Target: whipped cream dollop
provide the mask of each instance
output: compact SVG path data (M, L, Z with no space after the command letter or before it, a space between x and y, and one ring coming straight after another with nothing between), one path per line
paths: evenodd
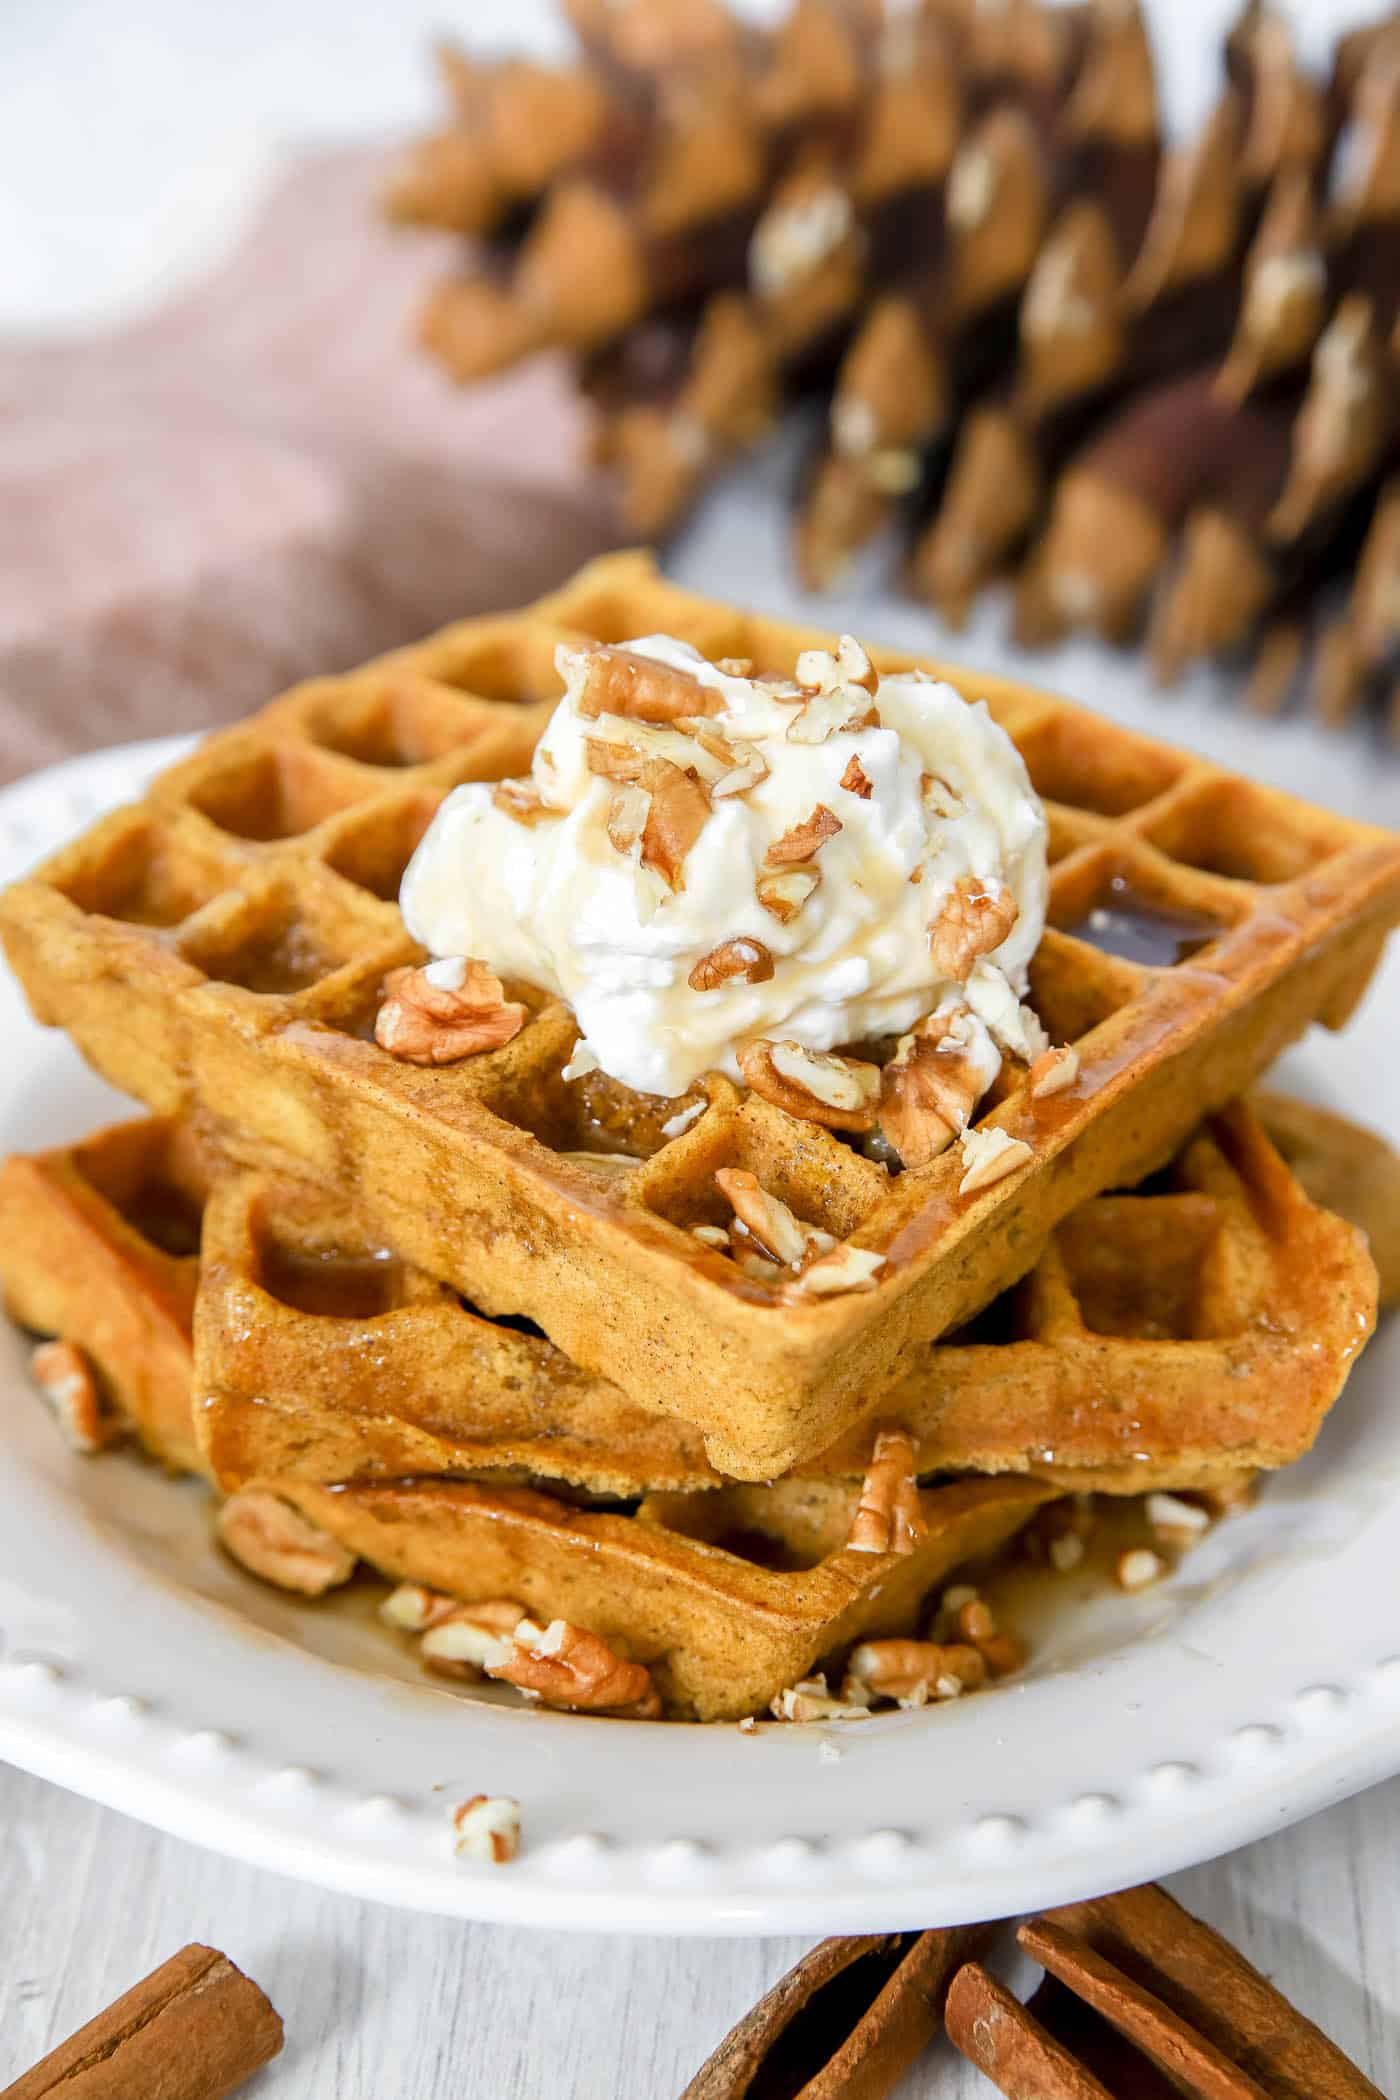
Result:
M861 647L846 637L837 654L804 653L794 681L752 678L744 665L710 663L685 642L650 635L615 649L562 645L557 659L566 687L524 781L459 786L436 813L404 876L400 901L409 932L437 958L478 957L501 977L543 987L571 1004L582 1036L570 1069L593 1066L634 1089L674 1097L711 1069L738 1076L737 1049L759 1037L821 1050L905 1031L937 1007L959 999L1000 1049L1030 1058L1047 1040L1022 1000L1046 911L1046 821L1019 753L986 709L918 671L876 678Z

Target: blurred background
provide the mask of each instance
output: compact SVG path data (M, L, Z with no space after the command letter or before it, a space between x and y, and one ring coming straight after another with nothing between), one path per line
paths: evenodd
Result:
M446 35L482 61L518 53L575 63L579 47L553 0L409 0L390 10L363 0L248 0L233 10L175 0L8 0L0 21L0 779L85 748L228 718L310 671L337 669L457 615L523 601L608 544L657 537L668 569L696 588L1046 683L1277 782L1393 822L1400 813L1400 776L1391 757L1390 657L1340 731L1321 731L1308 683L1323 626L1281 583L1245 637L1213 652L1176 649L1171 693L1158 690L1168 649L1114 648L1079 630L1052 648L1001 583L950 615L946 594L910 591L911 520L950 456L949 438L898 459L922 486L912 504L906 491L821 574L800 552L793 513L830 438L831 370L815 392L784 379L773 427L708 473L664 521L625 503L597 455L597 403L579 399L579 362L547 348L454 385L441 339L425 356L418 317L468 250L443 229L385 224L382 197L408 142L450 121L432 45ZM1146 7L1164 141L1185 151L1220 104L1226 38L1242 18L1231 0L1153 0ZM1288 13L1296 59L1323 96L1338 35L1385 14L1370 0L1345 8L1301 0ZM1366 524L1394 455L1368 475L1363 507L1334 548L1326 618L1345 608ZM736 0L735 13L772 26L788 13L776 0ZM1288 415L1304 401L1308 365L1297 364ZM1103 22L1127 18L1115 0L1098 0ZM627 337L654 355L646 328Z

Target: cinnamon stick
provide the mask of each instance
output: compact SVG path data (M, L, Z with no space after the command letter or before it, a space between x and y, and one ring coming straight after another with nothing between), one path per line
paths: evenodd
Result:
M280 2052L283 2044L283 2022L261 1990L220 1952L194 1942L180 1951L0 2093L0 2100L41 2100L61 2095L63 2100L222 2100Z
M1114 2095L1003 1986L977 1963L970 1963L956 1974L948 1993L945 2012L946 2031L953 2045L1011 2100L1114 2100Z
M1048 1911L1043 1920L1123 1972L1261 2086L1271 2100L1382 2100L1378 2090L1324 2033L1296 2009L1227 1940L1183 1909L1160 1887L1149 1885Z
M882 2100L939 2028L950 1979L991 1936L993 1926L972 1926L901 1935L857 1936L824 1940L787 1973L728 2035L686 2088L681 2100L757 2100L760 2093L785 2094L793 2100Z

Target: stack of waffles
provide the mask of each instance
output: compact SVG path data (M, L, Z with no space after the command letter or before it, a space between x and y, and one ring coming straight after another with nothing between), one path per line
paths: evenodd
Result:
M472 381L546 346L574 356L629 527L647 538L672 530L714 476L764 437L787 400L820 397L822 436L794 497L793 557L809 588L827 588L879 533L902 544L908 588L957 624L986 583L1015 571L1018 637L1041 644L1080 626L1123 641L1144 630L1164 681L1201 657L1252 656L1251 702L1281 707L1308 665L1315 704L1333 720L1394 692L1400 601L1400 19L1394 14L1338 37L1327 78L1304 70L1282 14L1248 0L1221 47L1220 98L1193 140L1164 142L1149 38L1137 7L1104 0L1069 9L1022 0L987 11L952 0L794 0L772 31L757 32L716 0L564 0L581 52L557 70L444 54L452 121L417 148L389 200L395 217L477 241L422 314L423 345L454 379Z
M443 1064L404 1062L375 1039L392 973L423 963L395 903L406 861L453 785L519 777L560 692L555 650L664 633L779 676L826 638L681 592L639 555L618 555L522 612L465 623L349 675L301 686L179 764L0 899L5 947L35 1011L150 1113L62 1151L11 1160L0 1177L0 1261L13 1317L41 1336L35 1374L82 1447L129 1429L166 1465L208 1477L225 1545L252 1572L313 1596L369 1567L395 1584L385 1609L440 1669L498 1677L554 1704L611 1715L814 1718L965 1691L1018 1660L966 1575L1021 1536L1062 1546L1091 1495L1150 1498L1159 1543L1191 1537L1251 1474L1306 1451L1374 1324L1378 1278L1365 1233L1313 1200L1342 1188L1392 1268L1395 1186L1385 1148L1332 1118L1247 1091L1276 1053L1315 1020L1338 1027L1354 1009L1400 908L1400 843L1010 683L943 672L1007 729L1047 807L1051 837L1049 921L1031 970L1030 1001L1059 1049L1028 1069L1009 1059L963 1144L910 1168L718 1074L667 1100L573 1067L574 1016L531 985L505 987L527 1016L510 1041ZM872 650L878 673L910 668L910 657Z

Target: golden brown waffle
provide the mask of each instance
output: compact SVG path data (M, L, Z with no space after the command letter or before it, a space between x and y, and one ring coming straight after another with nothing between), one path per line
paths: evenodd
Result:
M639 1408L615 1387L582 1372L526 1323L493 1322L366 1236L354 1208L312 1186L229 1172L219 1177L176 1121L117 1125L76 1146L9 1160L0 1172L0 1241L9 1309L27 1327L78 1342L141 1439L170 1463L206 1469L227 1490L265 1474L314 1480L480 1473L510 1485L552 1479L576 1494L614 1499L720 1487L698 1433ZM1352 1230L1308 1200L1254 1115L1238 1107L1200 1132L1149 1190L1093 1199L1059 1227L1033 1273L961 1335L927 1349L887 1409L912 1435L920 1473L1029 1471L1056 1485L1115 1493L1204 1486L1241 1469L1281 1465L1306 1449L1372 1323L1375 1280ZM1388 1296L1397 1292L1400 1163L1385 1142L1338 1117L1281 1096L1261 1096L1261 1115L1313 1190L1325 1189L1370 1228ZM862 1427L798 1469L805 1480L859 1480L868 1462L870 1432ZM197 1372L190 1345L203 1205ZM191 1382L199 1393L197 1441L188 1427Z
M1243 1470L1287 1464L1309 1446L1375 1321L1376 1277L1357 1230L1310 1203L1251 1113L1236 1107L1197 1135L1149 1191L1093 1198L1057 1229L1033 1273L960 1336L923 1348L881 1411L912 1434L919 1474L1027 1472L1063 1487L1119 1493L1206 1487ZM213 1476L228 1491L267 1475L320 1481L482 1473L528 1485L546 1476L574 1491L611 1497L719 1487L698 1433L637 1408L616 1387L582 1373L544 1339L484 1320L452 1291L367 1241L353 1208L304 1186L233 1175L216 1190L207 1213L197 1323L198 1434ZM1278 1110L1319 1174L1332 1175L1363 1146L1395 1170L1384 1143L1290 1101ZM859 1481L868 1466L871 1430L864 1425L794 1470L798 1479Z
M111 1125L82 1143L33 1155L12 1154L0 1168L0 1281L8 1314L27 1329L75 1342L92 1362L108 1399L154 1455L180 1472L203 1467L191 1422L191 1331L199 1276L201 1219L212 1181L212 1162L186 1126L166 1118Z
M1034 1158L997 1184L963 1195L958 1150L896 1179L829 1133L715 1077L700 1121L669 1142L661 1134L675 1107L592 1078L563 1082L576 1031L566 1007L531 996L532 1021L506 1048L436 1071L398 1064L369 1038L386 971L415 955L392 903L404 861L448 784L520 771L556 684L555 642L665 631L776 672L830 637L735 611L665 583L643 555L593 563L562 591L515 616L467 623L345 678L301 687L157 780L144 803L106 820L0 901L6 948L40 1018L65 1026L99 1071L155 1109L193 1111L233 1159L351 1189L374 1233L490 1311L535 1317L574 1361L705 1432L712 1462L739 1478L768 1479L824 1448L895 1390L930 1339L965 1322L1032 1266L1054 1225L1103 1187L1130 1185L1167 1159L1203 1114L1226 1104L1315 1017L1339 1025L1360 996L1400 905L1400 840L1283 796L1009 681L945 672L1005 724L1049 806L1053 858L1048 928L1032 969L1032 1000L1053 1038L1077 1043L1080 1075L1067 1091L1036 1099L1014 1074L982 1121L1030 1144ZM727 1216L714 1173L741 1165L804 1218L885 1258L873 1289L812 1304L753 1279L689 1230ZM882 672L918 660L876 650Z
M1237 1110L1189 1145L1159 1190L1093 1201L1061 1228L1035 1273L975 1336L943 1345L894 1410L912 1432L921 1473L959 1465L1034 1469L1035 1478L925 1487L920 1497L930 1536L906 1559L850 1552L844 1543L870 1453L865 1430L793 1477L764 1488L717 1481L695 1435L635 1407L614 1388L582 1375L541 1337L486 1320L386 1250L365 1244L353 1212L309 1186L224 1174L207 1197L196 1372L188 1332L199 1205L210 1171L180 1126L160 1120L113 1128L76 1147L9 1162L0 1174L0 1233L10 1309L27 1324L78 1341L144 1440L175 1465L202 1462L223 1489L265 1484L383 1572L470 1600L511 1594L543 1617L568 1616L650 1663L670 1708L712 1719L753 1710L860 1634L907 1629L924 1594L956 1564L1001 1545L1060 1484L1124 1491L1209 1484L1305 1449L1369 1325L1373 1278L1353 1232L1306 1201L1249 1115ZM1279 1110L1321 1174L1355 1153L1363 1134L1287 1102Z

